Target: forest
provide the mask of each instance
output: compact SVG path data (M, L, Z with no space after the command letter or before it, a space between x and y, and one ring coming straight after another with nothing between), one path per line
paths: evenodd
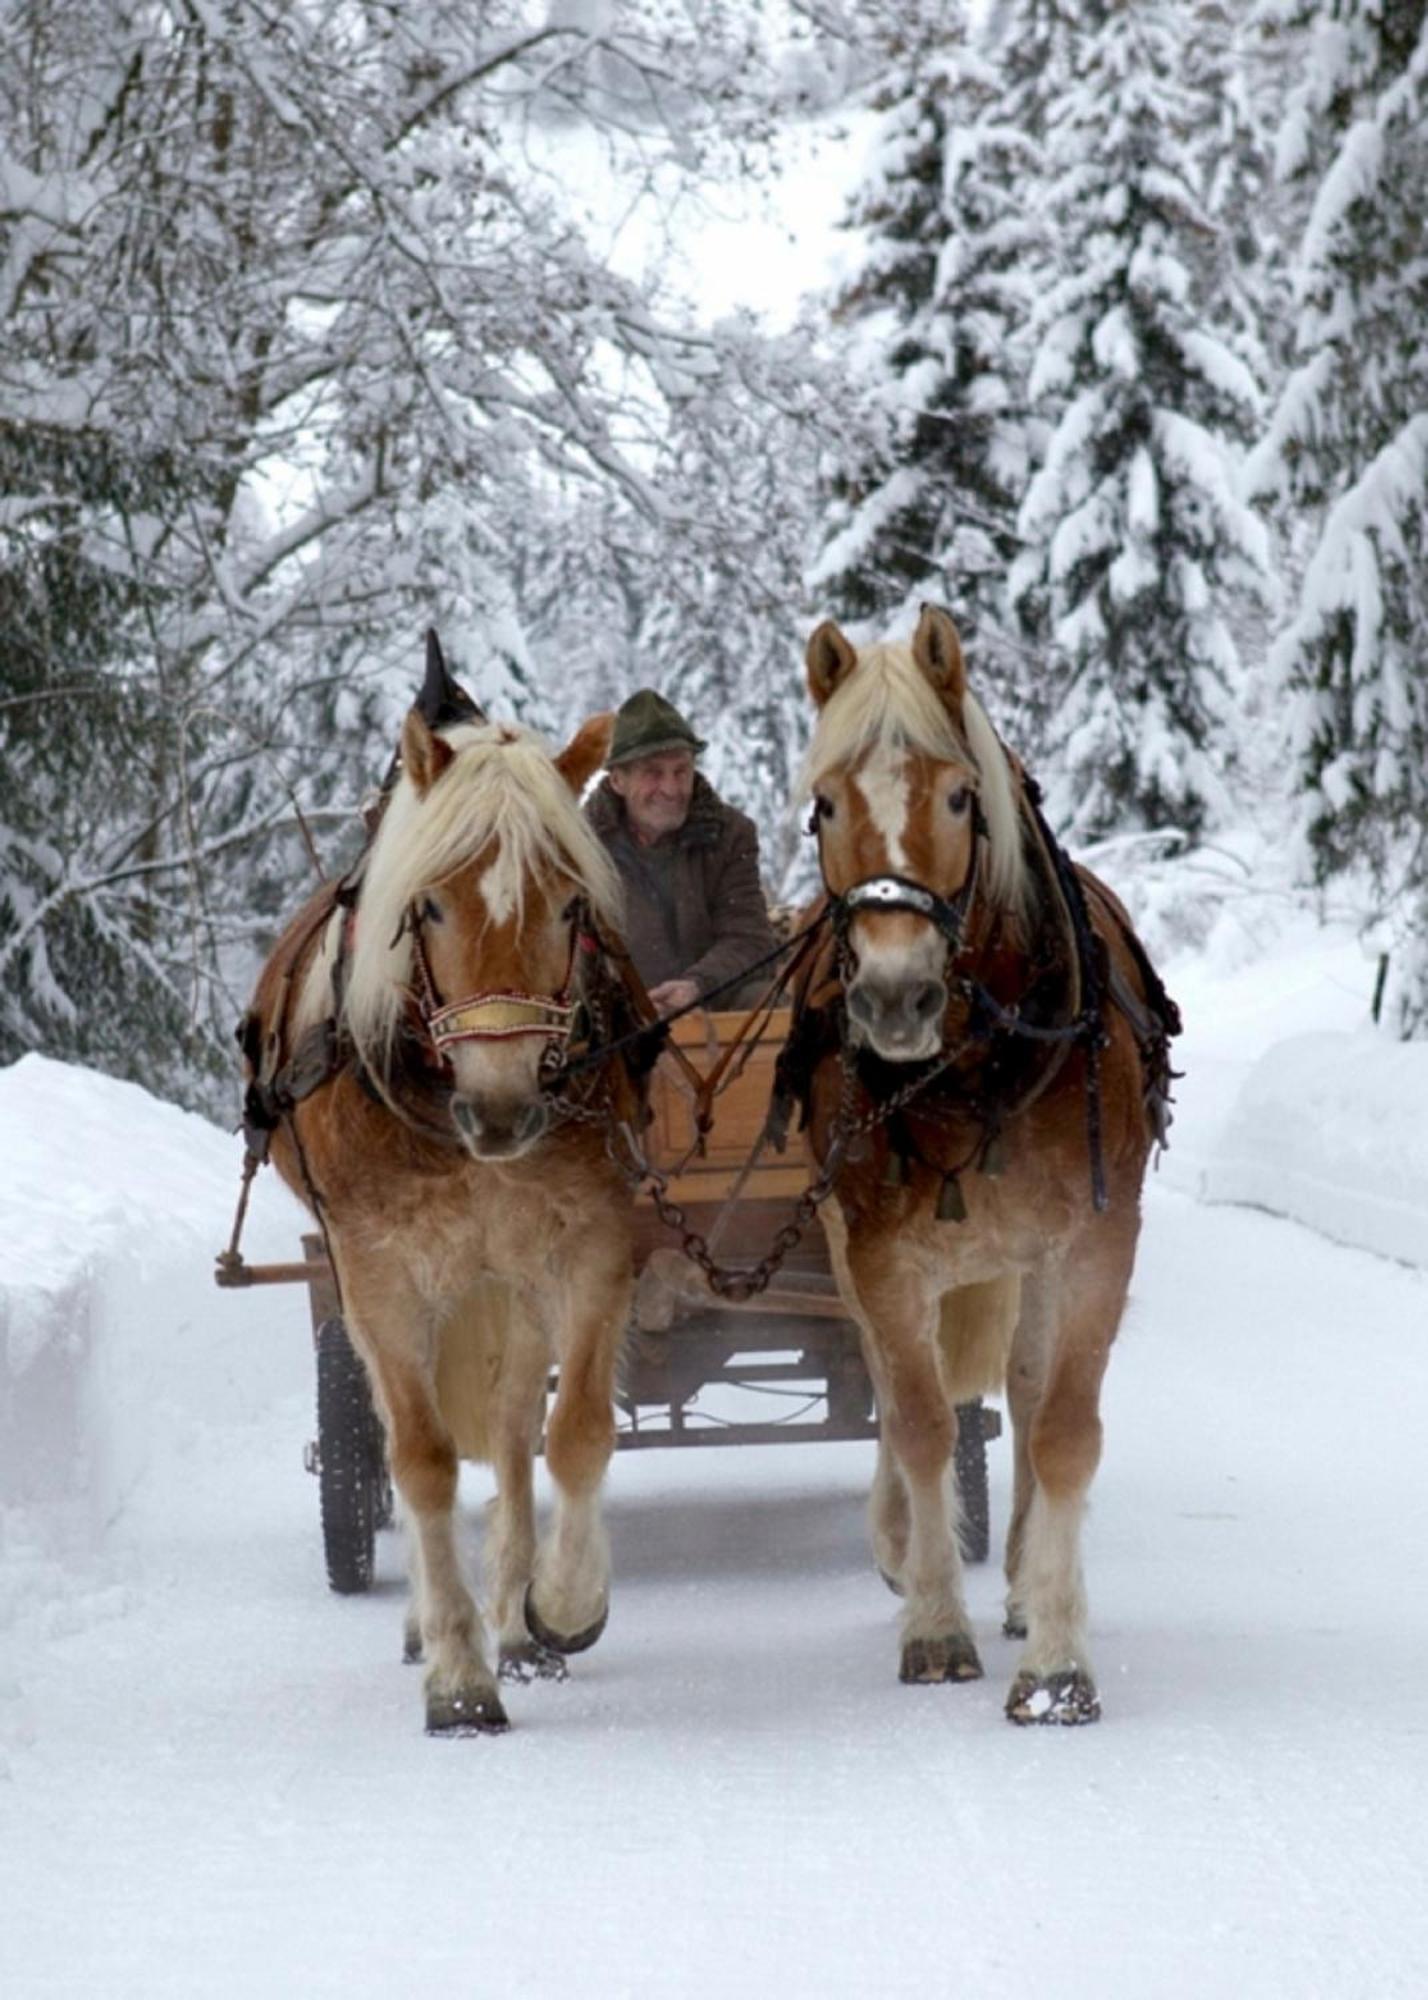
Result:
M790 803L806 730L800 654L811 622L833 614L856 636L906 632L924 601L951 609L991 714L1040 776L1053 826L1074 847L1115 838L1187 854L1271 802L1303 896L1334 895L1387 941L1386 1029L1428 1032L1428 0L481 0L0 0L0 1063L38 1048L223 1117L234 1104L233 1025L280 917L360 840L359 802L386 764L430 624L483 704L550 735L652 683L698 720L714 780L758 819L771 895L811 887ZM711 315L687 279L707 206L731 190L776 204L795 156L846 179L839 281L777 326L753 308Z

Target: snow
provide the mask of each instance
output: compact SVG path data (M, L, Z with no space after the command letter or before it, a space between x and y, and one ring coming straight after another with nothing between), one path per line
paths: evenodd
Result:
M0 1304L6 1328L0 1562L0 1988L7 1996L390 1995L399 1992L864 1995L953 1983L985 1995L1416 1995L1428 1939L1417 1857L1428 1793L1420 1666L1428 1636L1421 1411L1428 1388L1423 1252L1428 1235L1428 1049L1394 1043L1365 1024L1373 964L1347 932L1221 896L1206 934L1165 966L1188 1020L1172 1145L1152 1183L1132 1304L1107 1384L1106 1451L1088 1527L1088 1580L1107 1719L1093 1731L1012 1731L999 1716L1014 1649L999 1636L996 1565L969 1573L989 1677L967 1688L905 1689L895 1681L894 1606L869 1566L861 1518L871 1452L853 1445L619 1456L609 1483L617 1584L609 1633L563 1685L512 1690L509 1737L451 1744L422 1737L417 1677L399 1666L401 1547L384 1535L371 1596L335 1599L322 1581L314 1491L300 1464L312 1398L306 1299L290 1288L219 1294L208 1279L236 1194L238 1141L126 1084L32 1057L0 1073ZM299 1215L265 1175L248 1232L255 1258L296 1255ZM991 1446L994 1533L1007 1521L1005 1443ZM487 1475L468 1467L464 1493L473 1540Z

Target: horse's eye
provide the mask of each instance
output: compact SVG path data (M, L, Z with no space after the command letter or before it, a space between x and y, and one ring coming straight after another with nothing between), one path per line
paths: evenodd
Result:
M815 800L815 815L821 819L831 819L835 813L835 808L832 800L825 795L818 795Z
M434 898L427 896L422 899L419 914L423 920L439 925L443 920L443 912L440 906Z
M971 800L971 788L964 785L955 788L948 797L948 805L951 812L956 816L960 816L966 812Z

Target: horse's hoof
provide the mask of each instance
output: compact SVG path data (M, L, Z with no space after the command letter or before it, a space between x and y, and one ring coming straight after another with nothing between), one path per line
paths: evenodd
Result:
M534 1585L528 1588L524 1602L524 1615L530 1635L539 1645L559 1655L568 1656L580 1653L592 1647L602 1635L608 1621L609 1609L608 1599L596 1620L582 1631L570 1636L557 1633L540 1618L534 1607Z
M404 1630L402 1660L405 1665L420 1664L424 1657L424 1648L420 1628L414 1625L409 1625Z
M1099 1695L1090 1676L1080 1668L1071 1668L1044 1676L1023 1671L1013 1682L1006 1704L1007 1718L1018 1725L1045 1725L1079 1726L1099 1721L1101 1714Z
M435 1736L471 1736L501 1733L509 1727L509 1721L498 1694L492 1692L427 1692L425 1733Z
M535 1638L528 1639L501 1648L498 1672L501 1681L527 1683L535 1680L565 1681L569 1676L563 1657Z
M878 1574L889 1590L896 1596L900 1598L905 1596L905 1588L898 1578L880 1565L878 1565Z
M983 1670L974 1641L967 1635L955 1634L944 1638L907 1640L902 1650L899 1677L904 1684L929 1684L966 1682L981 1678Z
M1002 1636L1008 1639L1025 1641L1027 1634L1027 1625L1023 1613L1009 1609L1005 1615L1002 1627Z

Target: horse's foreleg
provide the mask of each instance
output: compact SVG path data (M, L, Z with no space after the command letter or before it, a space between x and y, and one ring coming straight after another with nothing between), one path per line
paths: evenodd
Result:
M1007 1715L1017 1723L1081 1724L1099 1719L1100 1703L1090 1659L1081 1542L1086 1497L1101 1454L1100 1388L1128 1286L1135 1231L1122 1255L1106 1218L1098 1222L1094 1254L1069 1260L1060 1277L1055 1340L1027 1440L1033 1487L1023 1517L1012 1593L1026 1620L1026 1643L1007 1700Z
M339 1257L339 1267L354 1339L376 1379L379 1402L387 1424L389 1460L414 1540L414 1571L420 1636L425 1660L426 1727L430 1733L476 1733L504 1729L508 1723L485 1652L481 1619L462 1573L454 1528L459 1467L456 1447L440 1411L435 1388L435 1318L388 1259Z
M613 1409L615 1365L628 1317L632 1285L627 1231L606 1221L603 1231L588 1231L566 1251L559 1274L559 1380L546 1431L545 1456L555 1493L551 1520L537 1551L534 1578L526 1600L526 1620L532 1637L561 1655L585 1650L599 1638L608 1616L610 1561L601 1508L601 1488L615 1440Z
M955 1525L955 1488L952 1471L956 1418L943 1390L933 1342L938 1319L938 1298L883 1257L862 1262L852 1253L848 1270L867 1320L869 1345L880 1396L881 1432L905 1494L906 1549L898 1577L904 1596L900 1677L907 1682L965 1681L979 1677L982 1670L963 1598L962 1564Z

